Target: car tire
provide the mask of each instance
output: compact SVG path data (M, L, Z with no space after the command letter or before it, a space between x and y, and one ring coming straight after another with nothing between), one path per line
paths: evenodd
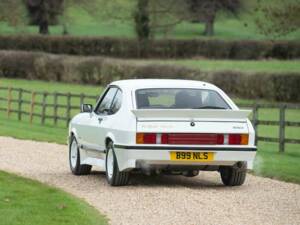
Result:
M220 173L223 184L227 186L240 186L245 182L246 176L247 170L246 172L247 167L247 163L243 162L241 162L237 164L239 165L225 167L221 167L220 169Z
M129 172L120 172L119 169L116 156L114 151L113 144L114 143L110 142L107 147L106 158L105 162L106 172L106 178L108 183L112 186L123 186L128 184L129 178Z
M82 164L81 166L80 161L80 153L77 140L76 140L75 136L72 136L71 139L69 147L69 163L71 171L74 175L85 175L90 174L92 167L91 165Z

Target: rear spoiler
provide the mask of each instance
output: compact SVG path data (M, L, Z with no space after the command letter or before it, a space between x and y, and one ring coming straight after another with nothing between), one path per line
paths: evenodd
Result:
M239 120L246 120L251 112L253 111L249 110L234 110L212 109L139 109L137 110L132 110L133 113L137 118L142 119L160 118L163 119L181 118L190 119L211 119L226 120L230 119Z

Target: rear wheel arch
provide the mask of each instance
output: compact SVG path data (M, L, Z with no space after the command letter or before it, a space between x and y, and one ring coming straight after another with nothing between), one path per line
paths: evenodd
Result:
M83 164L80 163L80 151L78 145L78 143L74 134L72 135L70 135L69 152L69 163L71 171L74 175L86 175L90 173L92 167L91 165ZM72 158L75 157L74 161L73 162Z
M78 136L77 133L76 128L73 127L69 132L69 138L71 141L72 136L73 137L77 138L75 139L78 140Z
M129 180L129 172L119 171L119 168L117 158L112 144L110 144L114 142L109 138L107 138L107 150L105 163L106 175L107 182L112 186L120 186L127 185Z

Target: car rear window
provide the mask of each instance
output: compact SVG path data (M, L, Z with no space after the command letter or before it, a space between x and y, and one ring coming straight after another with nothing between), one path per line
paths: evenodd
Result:
M162 88L154 88L152 89L142 89L136 90L136 101L138 109L230 109L229 105L225 101L215 90L199 89L177 88L170 88L166 89Z

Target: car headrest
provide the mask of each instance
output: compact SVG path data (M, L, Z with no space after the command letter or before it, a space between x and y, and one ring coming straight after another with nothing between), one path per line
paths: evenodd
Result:
M148 95L146 94L137 94L137 107L140 108L145 108L149 107L150 103L149 102Z

